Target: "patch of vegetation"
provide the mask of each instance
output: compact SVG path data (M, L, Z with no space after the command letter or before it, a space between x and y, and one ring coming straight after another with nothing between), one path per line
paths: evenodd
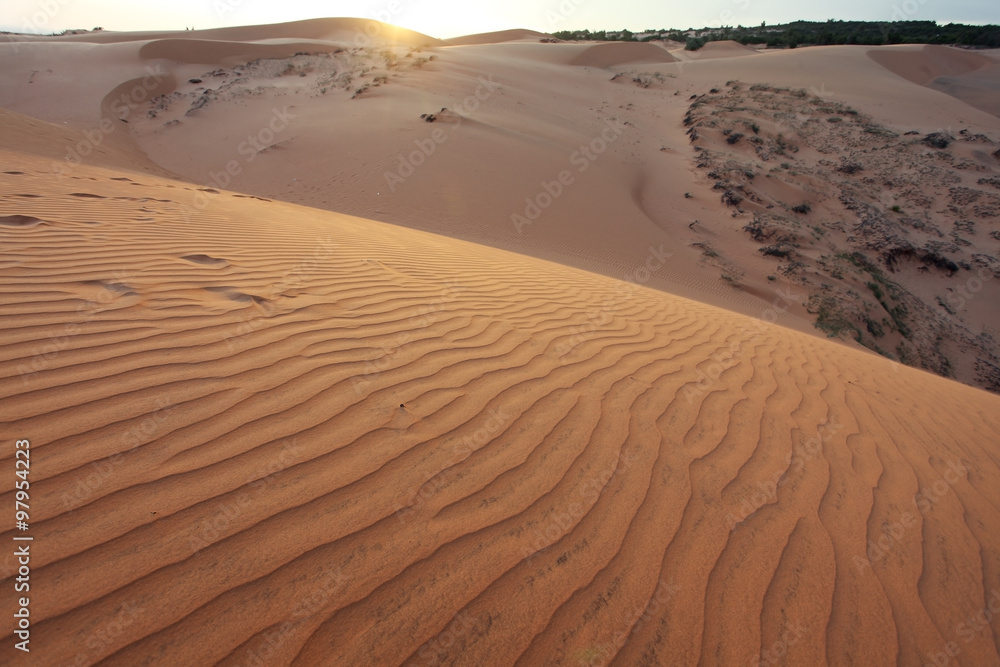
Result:
M686 39L685 49L689 51L696 51L703 47L706 42L704 39L693 37Z
M826 295L815 294L810 297L808 311L818 316L814 326L827 333L828 337L840 337L846 333L858 342L862 342L862 333L846 314L841 311L836 298Z
M769 26L765 23L752 27L736 26L708 27L698 30L681 31L674 29L647 30L641 38L629 30L613 31L567 30L553 33L553 37L564 40L621 41L647 41L658 38L686 42L688 50L697 50L710 41L734 40L744 44L766 45L771 48L795 48L799 46L852 44L865 45L909 44L944 44L995 48L1000 47L1000 25L968 25L955 23L940 25L935 21L843 21L831 19L825 22L800 21Z
M906 346L904 342L901 341L897 346L896 351L898 357L901 363L907 365L911 365L912 359Z
M869 317L866 317L865 320L866 327L869 333L876 338L882 337L886 334L880 323L874 320Z
M760 248L759 251L765 256L772 256L780 258L786 258L791 254L792 250L786 246L780 245L771 245Z
M808 214L811 210L811 206L807 203L803 203L796 206L792 207L792 211L802 214Z
M898 134L879 125L872 123L870 123L863 126L863 130L864 132L875 136L881 138L889 139L898 137Z
M726 190L723 194L721 198L722 202L728 206L737 206L743 201L743 197L737 194L732 190Z
M937 132L926 135L921 141L925 144L936 149L946 149L954 139L953 137L943 132Z

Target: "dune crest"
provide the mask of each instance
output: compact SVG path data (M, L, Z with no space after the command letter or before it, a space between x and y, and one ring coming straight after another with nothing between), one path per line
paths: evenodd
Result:
M496 31L463 36L444 40L444 44L450 46L476 45L491 44L525 40L531 40L537 42L538 40L550 37L548 34L531 30L517 29Z
M677 60L665 49L653 43L612 43L591 46L575 57L570 63L571 65L604 68L633 64L668 63Z

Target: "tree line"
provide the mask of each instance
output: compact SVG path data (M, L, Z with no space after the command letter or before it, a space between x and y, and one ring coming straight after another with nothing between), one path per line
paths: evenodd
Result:
M938 44L982 48L1000 48L1000 25L939 24L935 21L904 21L882 22L830 20L826 22L799 21L771 26L764 23L757 27L729 26L682 31L674 29L652 30L636 33L626 29L619 31L561 31L553 33L553 37L564 40L617 41L648 41L664 39L685 43L688 50L697 50L710 41L733 40L745 45L766 46L770 48L795 48L801 46L824 45Z

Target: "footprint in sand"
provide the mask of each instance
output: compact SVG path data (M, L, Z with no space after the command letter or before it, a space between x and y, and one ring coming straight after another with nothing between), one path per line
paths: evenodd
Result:
M119 297L128 296L133 296L138 295L138 292L130 286L120 282L114 282L106 280L89 280L82 283L84 285L90 287L98 287Z
M44 221L34 217L18 215L0 217L0 225L17 228L32 228L44 223Z
M193 254L191 255L182 256L181 259L200 265L221 267L230 265L226 259L216 258L202 254Z
M252 303L261 305L270 303L268 299L261 297L248 294L239 291L235 288L226 286L205 287L206 291L219 294L232 301L246 303Z

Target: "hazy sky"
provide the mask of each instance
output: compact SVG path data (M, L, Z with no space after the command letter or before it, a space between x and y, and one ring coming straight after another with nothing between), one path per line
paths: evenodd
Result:
M441 38L509 28L529 28L545 32L569 29L614 29L679 28L785 22L798 19L811 20L843 19L876 20L936 20L940 22L1000 23L1000 0L844 0L808 3L794 0L596 0L507 0L488 4L473 0L356 0L351 2L308 0L171 0L162 3L142 0L0 0L0 29L44 33L68 29L101 26L109 30L122 30L202 28L270 23L320 17L351 16L377 18Z

